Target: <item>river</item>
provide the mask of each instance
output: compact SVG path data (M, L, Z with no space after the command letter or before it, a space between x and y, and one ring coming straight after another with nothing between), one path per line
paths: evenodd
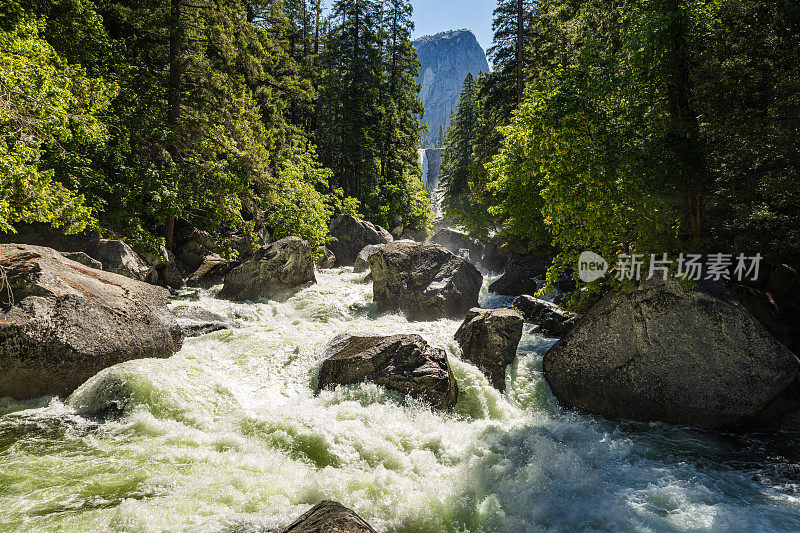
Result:
M47 398L22 404L0 399L0 531L266 531L286 525L322 498L335 499L355 510L379 531L515 532L520 531L800 531L800 458L796 436L786 434L736 435L591 417L559 409L541 373L542 355L555 340L525 332L504 394L494 390L476 366L461 360L453 337L458 321L411 323L398 314L375 315L370 284L347 268L318 272L318 283L283 303L237 304L216 299L208 292L185 291L173 304L193 303L234 319L239 328L187 340L182 350L170 359L132 361L97 374L64 402ZM453 413L434 412L424 405L368 383L315 394L315 375L324 346L339 332L362 334L419 333L432 344L446 350L460 387L459 401ZM122 415L100 419L84 415L92 405L115 392L102 390L112 374L131 391ZM481 296L483 305L498 306L503 301L485 290Z

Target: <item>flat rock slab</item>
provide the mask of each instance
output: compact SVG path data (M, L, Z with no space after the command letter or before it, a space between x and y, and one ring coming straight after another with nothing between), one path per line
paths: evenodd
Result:
M113 273L97 270L66 258L54 249L35 246L9 244L0 246L0 265L4 271L12 297L10 302L4 289L0 306L0 395L23 399L52 395L66 396L99 370L127 360L152 357L168 357L180 348L183 337L176 319L168 310L169 292L165 289Z
M436 408L451 409L457 402L458 387L447 360L444 350L432 347L418 335L404 335L364 337L341 335L334 339L324 353L325 358L319 372L319 389L370 381L385 387L426 401Z

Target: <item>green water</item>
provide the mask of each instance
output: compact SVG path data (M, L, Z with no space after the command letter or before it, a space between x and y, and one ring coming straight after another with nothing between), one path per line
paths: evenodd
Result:
M318 273L319 283L284 303L236 304L189 293L174 304L194 303L235 319L239 328L188 340L180 352L168 360L134 360L99 373L66 400L48 398L22 404L0 399L0 531L237 531L280 528L323 498L335 499L354 509L380 531L697 531L800 531L799 467L792 435L739 436L700 432L658 424L637 424L584 416L558 408L541 374L541 355L554 341L526 332L516 363L509 368L507 392L497 392L474 365L461 361L453 338L457 321L410 323L398 315L375 316L370 286L346 269ZM314 394L315 375L324 345L340 332L363 334L417 333L447 352L461 391L454 413L441 413L368 383ZM484 290L483 304L497 304Z

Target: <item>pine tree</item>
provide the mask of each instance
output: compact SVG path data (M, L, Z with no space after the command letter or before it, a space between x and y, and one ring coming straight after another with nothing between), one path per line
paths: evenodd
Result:
M476 85L473 75L469 73L463 83L459 101L451 116L445 138L444 149L440 171L440 182L445 192L443 206L448 217L456 223L463 223L463 219L470 210L470 177L476 170L473 155L474 144L477 138L478 130L478 109Z

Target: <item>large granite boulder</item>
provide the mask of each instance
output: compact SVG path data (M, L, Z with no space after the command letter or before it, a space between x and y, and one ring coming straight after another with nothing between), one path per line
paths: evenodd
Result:
M368 381L426 401L436 408L450 409L456 404L458 392L457 384L448 363L445 351L432 347L418 335L404 335L364 337L341 335L334 339L325 352L323 362L319 372L319 385L320 389Z
M478 297L482 282L482 276L475 266L439 245L407 242L390 243L371 255L369 260L373 281L373 297L380 311L401 310L410 320L435 320L441 318L461 319L469 309L477 306Z
M66 396L87 379L102 369L127 360L151 357L168 357L180 348L182 341L181 331L175 318L167 308L169 293L166 289L144 283L116 274L93 269L68 259L53 249L35 246L9 244L0 246L0 264L7 279L0 304L0 395L23 399L52 395Z
M324 500L313 507L285 529L281 533L376 533L372 527L353 511L337 502L329 500Z
M368 271L370 269L368 260L369 256L381 249L386 245L380 244L374 245L366 245L359 253L354 264L354 273L360 273Z
M186 283L191 287L197 287L207 289L223 283L228 273L239 263L223 259L219 254L210 254L204 258L202 264L187 278Z
M303 289L316 282L314 268L313 249L306 241L297 237L287 237L262 248L251 258L231 270L227 275L219 297L224 299L239 300L255 300L262 299L285 300Z
M365 246L375 244L385 244L393 241L393 237L386 229L367 221L355 217L351 215L339 215L330 220L329 227L330 235L337 240L327 245L333 253L336 258L336 266L353 266L359 253Z
M523 317L518 311L511 309L489 309L473 308L468 312L464 321L455 334L455 338L462 350L462 357L474 363L485 370L494 387L502 391L505 391L505 368L515 360L523 328Z
M540 289L540 283L544 282L548 267L546 263L540 262L528 257L511 260L506 266L503 275L489 286L489 291L502 295L511 296L519 296L523 294L534 294Z
M516 298L513 303L513 307L521 313L525 321L539 326L540 331L544 333L553 335L557 337L562 337L574 327L578 319L578 315L566 311L554 303L527 295L523 295Z
M674 280L645 282L635 291L609 293L590 309L580 322L545 355L543 366L547 381L561 405L594 413L646 421L660 421L712 429L746 427L800 408L799 361L726 291L708 288L689 290Z
M485 247L483 243L478 240L471 237L466 233L449 228L443 228L436 232L431 238L431 242L442 245L447 249L457 255L461 255L465 254L471 262L476 263L482 260Z
M198 306L186 305L181 305L171 309L172 314L177 318L178 324L182 331L185 337L195 337L222 330L234 328L235 326L234 321Z

